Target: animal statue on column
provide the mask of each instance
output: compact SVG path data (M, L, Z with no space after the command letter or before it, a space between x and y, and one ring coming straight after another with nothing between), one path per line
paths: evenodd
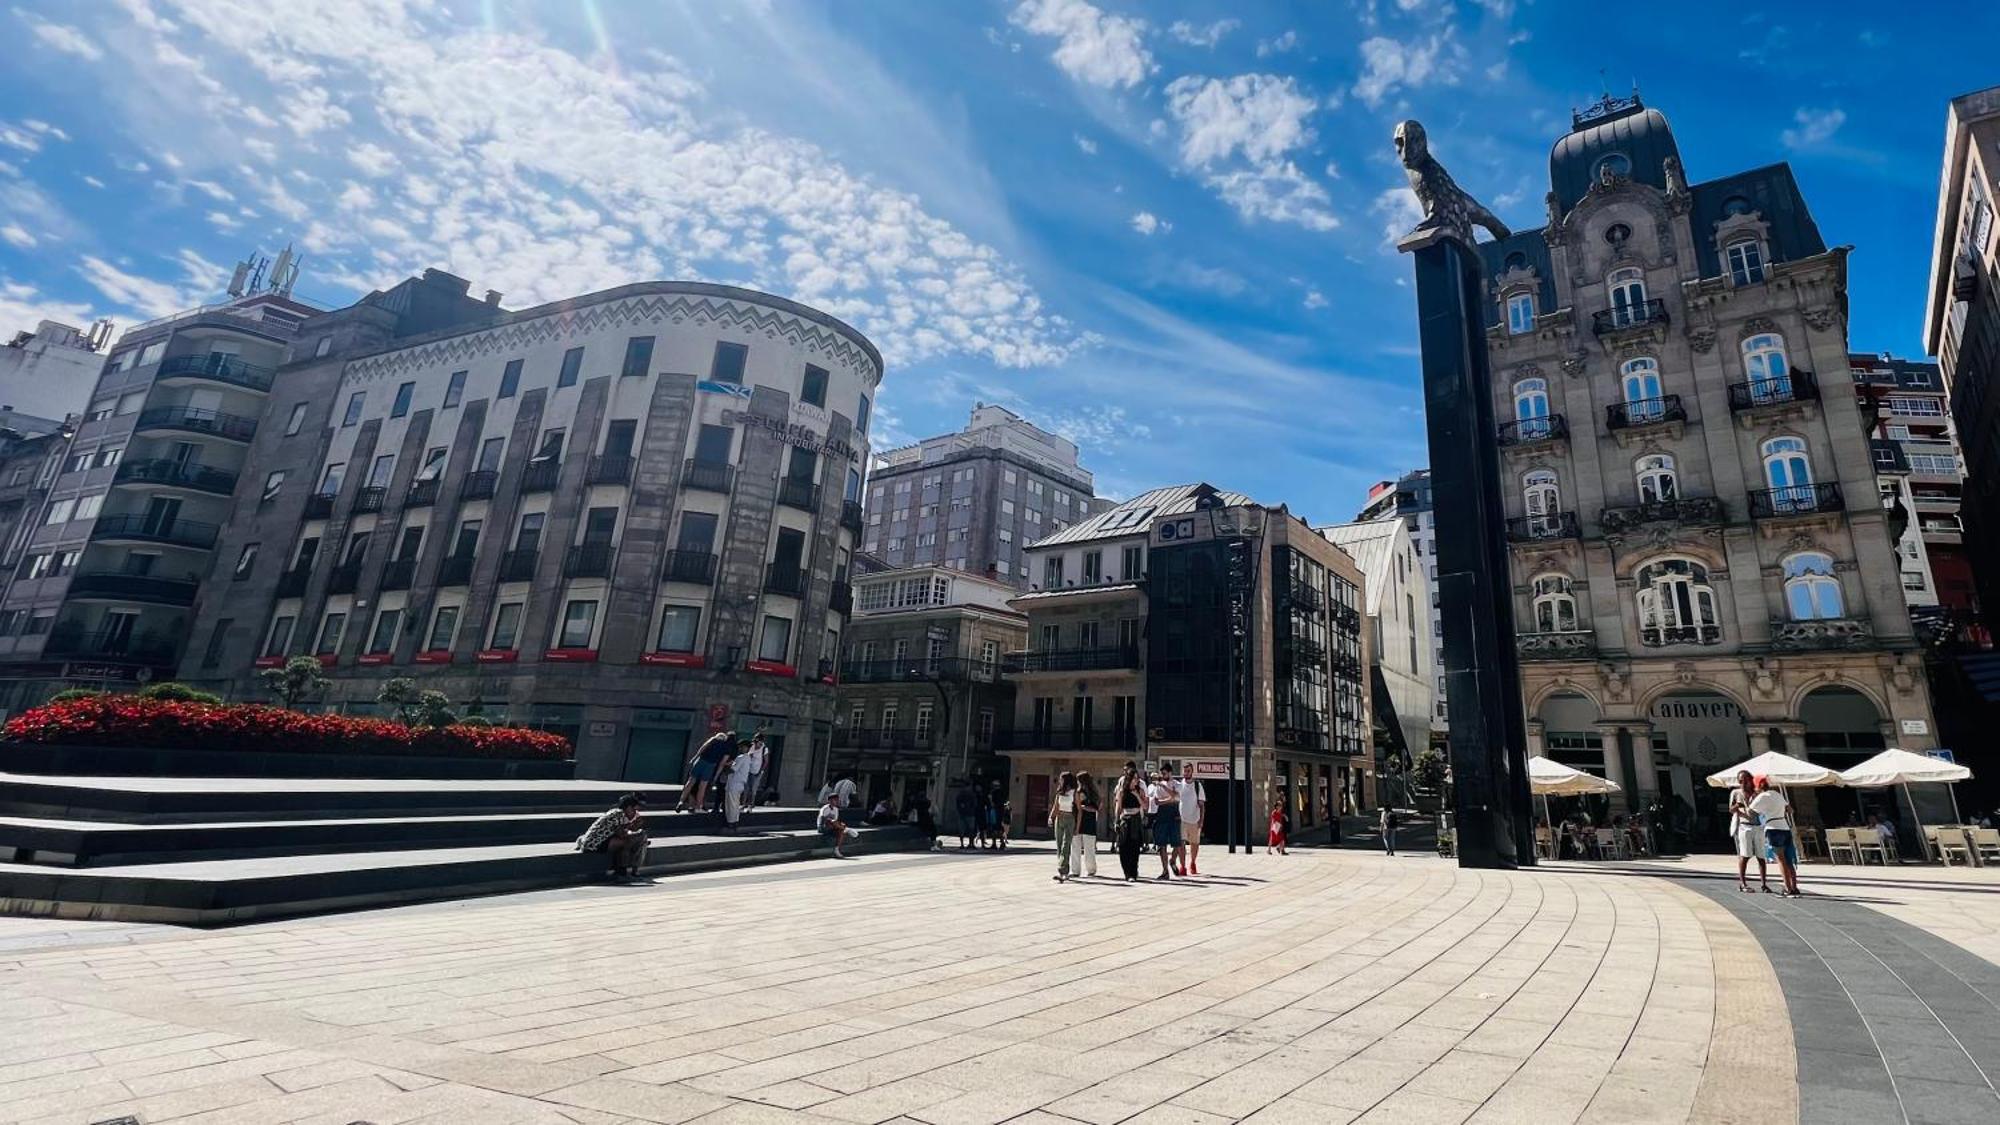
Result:
M1415 234L1436 230L1448 231L1469 245L1474 241L1473 227L1483 227L1497 239L1507 239L1511 232L1491 211L1458 186L1447 171L1430 153L1424 127L1416 120L1406 120L1396 127L1394 141L1413 193L1423 208L1425 219L1410 233Z

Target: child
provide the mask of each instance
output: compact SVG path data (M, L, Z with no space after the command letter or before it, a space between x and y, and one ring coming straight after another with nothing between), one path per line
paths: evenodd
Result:
M1274 804L1270 814L1267 844L1267 855L1275 849L1277 854L1286 854L1286 841L1288 836L1289 822L1284 802L1281 797Z
M820 833L832 841L834 858L846 858L841 850L843 845L851 836L858 835L840 819L840 799L838 794L828 794L819 812L817 824Z

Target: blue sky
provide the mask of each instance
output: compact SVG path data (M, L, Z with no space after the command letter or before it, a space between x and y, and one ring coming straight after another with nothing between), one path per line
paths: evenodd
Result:
M504 292L511 307L651 277L691 277L750 285L826 307L869 333L889 357L878 444L956 428L974 401L1001 402L1075 438L1110 494L1204 477L1324 521L1350 517L1370 482L1425 460L1407 266L1386 239L1411 218L1388 138L1398 119L1419 117L1453 175L1517 227L1540 224L1548 145L1567 128L1569 107L1633 83L1671 118L1692 179L1790 159L1828 242L1852 244L1852 345L1916 354L1946 99L2000 80L1990 54L1953 45L2000 42L2000 4L1938 2L1904 10L1849 3L1621 5L1520 0L1373 0L1255 5L1078 0L872 0L844 3L443 0L17 0L0 8L14 63L0 74L0 332L40 318L137 320L213 296L238 257L294 242L307 254L300 294L331 304L433 265Z

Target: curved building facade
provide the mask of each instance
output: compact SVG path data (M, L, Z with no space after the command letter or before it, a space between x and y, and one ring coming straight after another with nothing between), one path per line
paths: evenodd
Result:
M370 713L384 681L406 675L491 719L556 730L576 740L580 775L676 782L689 747L717 728L768 729L779 752L775 782L786 801L817 788L831 731L835 658L848 611L870 408L883 373L879 351L855 329L806 306L750 290L694 283L643 283L493 316L489 321L390 341L341 337L343 312L303 327L272 407L276 439L248 469L190 652L185 678L231 681L237 695L254 695L255 670L300 654L317 655L335 681L328 702L347 712Z

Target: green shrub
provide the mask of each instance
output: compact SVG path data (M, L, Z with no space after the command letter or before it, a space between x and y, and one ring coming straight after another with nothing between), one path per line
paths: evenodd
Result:
M225 701L219 695L193 688L184 684L170 681L150 685L142 689L137 693L140 697L149 699L191 702L219 705Z
M457 725L470 727L489 728L494 726L493 722L482 715L467 715L459 720Z
M77 688L71 688L57 693L45 702L53 704L93 698L107 693L97 689Z

